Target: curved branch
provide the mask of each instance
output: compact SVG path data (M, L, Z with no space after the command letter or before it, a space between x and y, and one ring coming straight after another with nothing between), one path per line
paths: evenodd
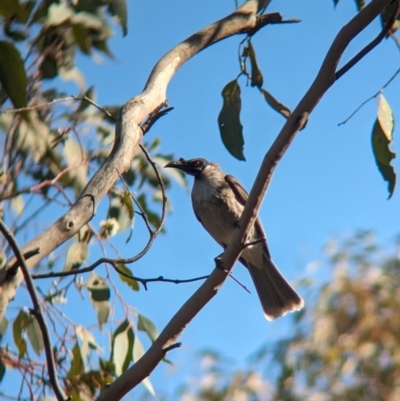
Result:
M313 83L286 122L273 144L266 154L251 191L237 228L221 259L225 270L215 269L209 277L178 311L166 326L157 339L143 356L98 397L97 401L118 400L148 376L165 356L164 350L174 343L184 329L198 312L214 297L232 269L246 243L247 236L257 217L258 211L276 166L290 145L298 131L304 126L308 117L335 80L336 69L345 49L355 36L368 26L392 0L373 0L346 25L342 28L334 40Z
M36 319L42 335L50 384L58 401L62 401L66 400L66 397L62 390L58 380L50 335L44 316L43 310L40 303L37 293L24 258L23 254L10 230L6 226L0 218L0 230L9 244L21 268L25 281L27 289L33 305L31 312Z
M141 125L149 115L166 102L166 92L168 84L177 70L192 57L206 48L232 35L255 32L272 21L276 23L277 15L282 20L278 13L273 13L270 18L265 17L260 19L257 14L260 1L254 0L247 0L241 7L231 14L201 30L184 41L162 57L153 69L142 93L129 101L121 108L115 130L115 140L113 148L108 158L91 179L71 208L51 226L22 248L23 251L40 248L40 254L34 256L26 262L28 268L36 265L39 261L74 235L94 216L96 207L118 178L118 171L122 174L129 169L131 161L142 137ZM14 297L17 288L23 279L19 271L11 281L6 280L6 267L0 271L0 284L2 288L0 296L0 318L4 313L9 301ZM8 264L13 264L15 260L10 260Z

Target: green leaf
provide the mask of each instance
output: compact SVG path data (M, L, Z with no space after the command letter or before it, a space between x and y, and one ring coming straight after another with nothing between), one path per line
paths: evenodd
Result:
M139 285L137 281L135 279L126 277L120 274L119 273L119 278L135 291L139 291ZM125 264L119 263L117 265L120 270L127 274L131 276L133 276L133 273Z
M27 345L25 340L22 335L26 328L29 324L29 315L21 309L13 324L13 335L14 341L18 349L19 353L19 358L22 358L25 354L27 350Z
M111 15L116 17L120 26L121 26L123 32L123 36L126 36L128 32L127 21L127 7L126 0L105 0L108 5L108 11Z
M389 148L390 141L388 139L385 132L382 128L378 118L377 118L374 124L372 132L372 147L376 163L384 179L388 184L388 190L389 194L388 199L392 196L394 191L396 180L396 175L393 167L390 163L392 159L396 156Z
M241 102L240 93L240 87L237 81L233 80L224 87L222 91L223 105L218 117L218 123L222 140L227 150L236 158L240 160L245 160L243 152L244 142L241 122L240 121Z
M138 337L136 336L134 340L133 351L133 362L136 363L144 354L145 353L144 348ZM155 396L155 392L153 387L149 379L150 378L145 378L142 382L142 383L153 396Z
M126 207L130 219L133 220L134 216L134 210L132 198L130 193L126 191L125 192L123 197L121 200L122 205Z
M79 345L77 341L76 341L74 346L72 350L72 358L71 365L70 369L68 373L68 378L73 378L80 375L84 372L84 361L83 361Z
M138 330L146 332L146 333L152 342L154 342L157 338L159 334L157 329L153 322L141 314L139 314L138 319Z
M134 338L134 334L129 321L126 318L118 327L113 334L112 338L112 342L111 359L115 364L115 341L118 336L122 333L126 333L128 346L127 346L124 360L121 359L121 363L120 368L123 373L129 366L132 361L132 357ZM116 370L118 366L114 365ZM121 340L124 341L126 340Z
M254 48L250 40L247 45L244 49L244 56L250 58L251 70L251 85L252 87L256 86L259 88L261 88L263 84L263 77L260 69L258 64Z
M76 111L76 113L79 113L84 111L90 104L89 102L85 100L81 100L81 101ZM90 86L84 94L84 96L85 96L90 99L93 99L94 95L94 86Z
M115 367L115 372L116 376L120 376L123 372L123 365L125 361L127 354L129 346L129 342L127 330L120 333L115 337L114 341L114 345L113 360Z
M109 300L111 295L110 290L104 279L97 275L96 273L92 272L87 282L86 286L90 293L92 303L94 308L98 313L97 317L100 329L102 329L103 324L107 322L110 311L110 304Z
M42 334L39 325L35 316L30 316L29 319L30 321L28 326L27 327L27 334L33 349L38 356L43 352L44 346Z
M0 41L0 83L11 100L15 108L25 107L27 103L27 94L26 90L27 84L27 80L23 62L20 54L17 48L11 43L4 41Z
M3 316L0 321L0 340L5 333L6 333L8 326L9 323L7 318L4 316Z
M68 249L65 263L63 271L69 271L73 269L79 268L87 259L89 253L87 244L82 242L74 242Z
M290 109L278 101L275 97L266 90L262 88L260 90L264 98L270 107L286 118L289 118L291 111Z
M387 138L389 142L393 140L394 125L394 117L391 108L389 104L383 95L380 95L378 106L378 119L382 130Z

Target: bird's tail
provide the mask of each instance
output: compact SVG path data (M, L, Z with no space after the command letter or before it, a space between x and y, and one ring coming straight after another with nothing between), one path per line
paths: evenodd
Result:
M264 255L264 263L263 268L259 268L246 262L244 259L240 261L248 268L256 288L264 313L267 320L273 320L284 315L288 312L300 310L304 305L304 301L290 285L281 274L270 258Z

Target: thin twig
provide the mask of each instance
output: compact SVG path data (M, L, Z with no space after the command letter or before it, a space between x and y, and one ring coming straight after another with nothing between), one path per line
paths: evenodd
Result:
M335 73L335 80L337 80L341 77L357 63L367 54L379 44L386 36L390 30L397 18L400 12L400 1L397 0L397 6L389 19L386 23L384 27L375 39L373 40L358 53L354 57Z
M338 126L340 126L348 122L362 107L370 101L377 97L382 91L384 89L393 81L400 72L400 67L392 76L382 87L381 89L372 96L367 99L363 102L361 104L352 114L343 121L338 124Z
M38 297L33 281L31 277L23 255L14 236L4 223L2 219L0 219L0 230L13 251L15 256L18 261L20 267L26 283L26 286L33 304L33 314L37 321L42 335L44 346L50 384L58 401L62 401L66 400L66 397L62 390L58 380L53 353L51 340L47 325L43 314L43 310Z
M119 262L113 259L105 258L101 258L94 264L85 268L75 269L68 271L54 272L35 274L31 275L32 279L36 280L40 279L57 278L87 273L92 271L102 263L107 263L113 266L117 273L123 276L136 281L140 282L144 287L147 291L147 283L154 282L166 282L176 284L188 283L192 282L199 281L206 279L208 275L193 278L189 279L173 279L165 278L161 276L154 278L143 278L135 276L130 275L118 268L118 263L122 263L124 262Z

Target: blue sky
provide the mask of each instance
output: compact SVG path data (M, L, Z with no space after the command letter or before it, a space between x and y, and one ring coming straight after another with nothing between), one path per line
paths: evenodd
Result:
M387 200L387 187L376 167L371 148L371 130L376 117L377 103L372 100L344 126L337 126L366 99L378 91L398 68L398 50L392 40L384 41L332 87L312 114L306 128L300 132L277 168L260 213L273 259L289 281L293 283L305 277L326 278L330 272L307 269L311 262L322 257L324 244L332 237L342 237L359 228L375 230L380 243L386 244L399 232L399 196L396 191L391 200ZM176 108L154 126L146 139L161 138L161 151L185 158L201 157L218 162L225 171L236 176L246 188L250 189L264 155L284 123L284 119L268 107L257 90L246 86L245 78L240 80L242 91L242 107L241 120L244 127L246 163L236 160L225 149L220 139L217 118L222 104L221 91L225 84L238 76L237 47L243 37L237 36L213 46L192 59L177 72L167 91L169 104ZM190 1L177 0L168 2L148 1L129 2L129 34L123 39L118 29L110 47L116 58L115 62L106 59L100 65L82 56L79 63L87 84L96 86L98 104L122 103L140 93L155 62L168 50L194 32L233 11L234 1ZM264 87L293 110L311 84L332 41L339 30L356 12L354 0L341 0L335 10L331 0L273 0L268 11L278 11L286 18L301 18L300 24L267 26L254 37L253 42L264 77ZM163 391L185 376L186 369L195 351L204 348L213 348L232 358L239 365L244 363L247 356L265 342L278 338L291 330L290 318L286 317L271 323L265 320L249 276L242 266L237 265L233 274L253 291L251 296L230 279L219 293L189 325L181 338L182 348L172 351L169 357L175 364L173 368L160 365L151 377L156 391ZM162 276L183 279L207 274L214 266L213 260L221 251L196 220L192 211L189 191L176 184L168 193L174 211L166 219L166 234L159 237L146 257L131 267L137 276L146 277ZM121 291L127 301L162 328L197 287L197 283L181 285L157 283L149 285L149 290L135 293L121 285ZM346 50L342 64L378 34L381 22L377 20L365 31ZM132 241L126 246L122 235L120 251L126 256L132 255L144 232L137 220ZM397 95L400 82L395 80L384 92L395 116L399 114L400 101ZM86 321L85 312L77 316L74 308L74 320ZM98 256L94 247L90 252L93 260ZM399 172L399 162L396 158L392 163ZM391 149L397 152L396 140ZM307 309L307 292L303 294Z

